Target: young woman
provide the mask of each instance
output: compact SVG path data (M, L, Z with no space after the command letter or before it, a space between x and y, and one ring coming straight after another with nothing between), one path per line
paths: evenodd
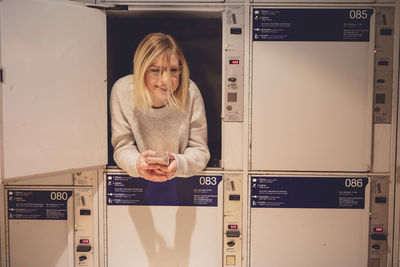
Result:
M189 79L189 70L182 51L174 39L169 35L161 33L153 33L146 36L139 45L134 55L134 74L123 77L116 82L113 87L110 100L112 129L112 144L114 148L114 159L118 166L134 177L141 177L153 181L165 181L174 177L189 177L199 172L206 167L210 156L207 144L207 125L203 100L200 92L194 82ZM166 163L153 163L152 157L168 158Z

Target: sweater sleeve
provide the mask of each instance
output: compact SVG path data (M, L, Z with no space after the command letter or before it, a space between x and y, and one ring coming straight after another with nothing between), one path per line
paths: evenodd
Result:
M189 137L188 144L184 152L185 153L175 155L177 162L177 171L175 176L180 177L189 177L199 173L206 167L210 157L210 155L207 144L207 124L204 103L200 92L196 85L192 82L191 83L192 89L190 93L194 95L190 99L190 110Z
M131 176L136 177L140 176L136 168L136 162L140 154L135 144L135 139L126 117L125 113L126 113L129 106L126 101L128 101L132 98L127 97L123 92L127 89L125 87L129 85L127 76L117 81L113 86L110 98L111 131L112 133L111 142L114 149L114 159L118 166L125 171Z

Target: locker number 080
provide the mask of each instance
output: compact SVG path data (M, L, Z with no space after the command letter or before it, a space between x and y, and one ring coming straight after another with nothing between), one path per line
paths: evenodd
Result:
M361 187L363 186L363 182L362 179L357 179L353 178L355 179L345 179L345 186L349 188L349 187L353 187L353 188L357 187Z
M67 200L68 198L68 193L66 192L51 192L50 195L51 200Z
M350 10L349 15L350 19L367 19L368 17L368 15L367 10Z
M217 180L216 177L212 177L206 176L207 177L201 176L203 177L200 177L199 181L200 185L215 185L217 184Z

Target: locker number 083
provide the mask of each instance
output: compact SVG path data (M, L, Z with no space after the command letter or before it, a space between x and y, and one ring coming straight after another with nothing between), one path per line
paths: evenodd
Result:
M358 179L354 178L355 179L345 179L345 185L348 189L350 187L354 188L357 187L359 188L363 186L363 182L362 179Z
M203 177L200 177L199 181L200 185L217 185L217 179L216 177L212 177L206 176L207 177L201 176Z
M350 10L349 15L350 19L367 19L368 17L368 15L367 10Z

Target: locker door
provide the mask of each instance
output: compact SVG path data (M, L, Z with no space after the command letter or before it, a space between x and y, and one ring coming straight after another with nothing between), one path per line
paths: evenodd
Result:
M372 97L374 33L373 27L374 9L350 9L253 8L253 15L252 112L252 134L251 169L256 170L332 171L369 171L371 162L372 132Z
M287 177L279 176L255 175L250 178L251 191L250 206L251 215L250 220L250 267L264 266L269 267L307 267L314 266L337 267L359 267L368 265L368 246L370 187L368 177L309 177L299 176Z
M107 239L106 237L107 267L151 267L156 266L173 267L177 266L198 267L217 267L222 265L222 253L221 249L222 239L223 200L222 175L214 175L195 176L188 178L175 178L164 183L150 182L140 178L133 178L124 173L107 173L105 177L106 189L106 211Z
M74 247L74 234L73 227L74 223L73 192L71 189L45 189L19 188L15 189L6 190L8 221L7 225L8 229L9 266L16 267L24 267L28 266L35 267L69 267L74 266L74 257L73 253Z
M4 80L2 84L2 107L3 137L2 144L3 164L2 177L3 181L13 178L102 165L107 163L106 115L107 107L106 84L106 35L105 14L98 10L88 8L82 4L64 0L55 1L45 0L5 0L0 3L1 11L1 62Z

